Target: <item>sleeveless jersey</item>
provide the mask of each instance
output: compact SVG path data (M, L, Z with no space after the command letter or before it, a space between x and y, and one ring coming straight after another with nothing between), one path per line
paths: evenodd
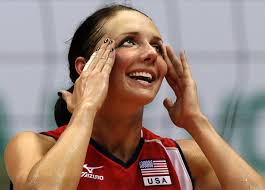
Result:
M83 170L80 176L80 181L77 190L118 190L141 190L145 189L152 190L192 190L193 186L190 172L184 158L182 151L176 142L170 139L160 137L145 128L142 128L141 140L131 158L126 163L117 158L91 138L87 151L86 159L83 165ZM66 126L63 126L51 131L40 133L52 137L57 140L66 128Z

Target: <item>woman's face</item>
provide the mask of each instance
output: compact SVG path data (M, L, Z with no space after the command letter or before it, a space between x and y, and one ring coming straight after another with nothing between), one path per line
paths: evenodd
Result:
M116 56L115 61L110 78L109 95L111 99L117 97L121 100L137 102L142 104L146 104L153 100L159 89L162 81L167 71L167 66L162 55L162 39L158 30L152 21L147 17L135 11L120 11L117 15L112 18L104 25L104 29L107 31L105 36L115 40L115 46Z

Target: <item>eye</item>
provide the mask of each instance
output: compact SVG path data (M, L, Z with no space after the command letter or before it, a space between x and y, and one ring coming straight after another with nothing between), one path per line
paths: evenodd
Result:
M156 51L160 54L162 54L162 48L160 44L155 44L153 45L152 45Z
M128 37L124 39L124 41L123 39L119 45L119 47L130 47L134 45L136 45L136 44L135 40L131 37Z

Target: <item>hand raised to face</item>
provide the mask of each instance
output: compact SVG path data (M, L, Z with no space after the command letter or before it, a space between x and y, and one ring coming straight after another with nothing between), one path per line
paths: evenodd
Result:
M169 46L164 46L163 49L164 54L164 58L166 62L168 67L168 71L166 75L166 79L168 83L174 92L176 96L176 101L174 102L167 97L164 101L164 105L168 112L173 123L179 127L187 129L187 121L191 119L197 114L201 114L198 98L196 84L192 77L191 71L187 61L187 58L184 52L180 52L179 56L175 55L173 49Z
M96 111L100 109L106 97L108 91L109 83L109 78L114 62L115 58L114 41L107 38L98 50L94 52L90 58L84 66L82 71L78 79L76 80L73 93L65 91L61 91L63 99L67 102L67 108L71 113L74 111L75 107L81 104L85 104L90 106L96 110Z

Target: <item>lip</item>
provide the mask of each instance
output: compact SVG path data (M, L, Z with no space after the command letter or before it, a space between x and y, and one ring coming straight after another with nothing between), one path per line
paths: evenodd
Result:
M139 69L134 69L129 71L129 72L126 73L126 77L127 76L131 79L129 75L130 73L135 72L143 72L150 73L152 77L152 82L149 84L151 84L156 80L157 76L156 72L154 70L146 68L137 68Z
M125 76L128 78L128 82L133 85L135 85L142 88L146 88L145 89L153 87L153 82L149 83L147 82L143 82L133 79L128 76Z

